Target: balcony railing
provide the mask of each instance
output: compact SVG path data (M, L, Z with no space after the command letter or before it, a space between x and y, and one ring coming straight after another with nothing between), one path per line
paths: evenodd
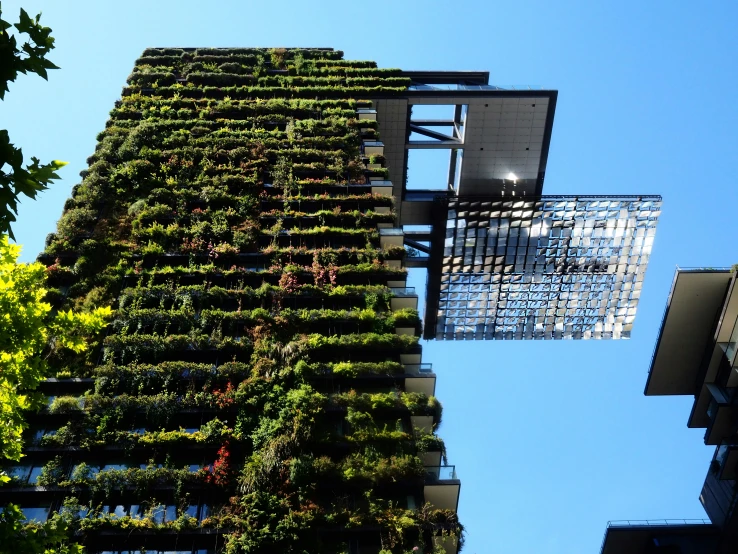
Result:
M433 375L432 367L432 363L420 363L418 364L404 364L405 370L406 368L406 373L415 373L423 375Z
M390 287L390 290L393 296L398 297L416 297L417 295L416 291L414 287Z
M424 84L412 85L408 87L408 91L425 91L448 90L466 90L489 91L522 90L550 90L540 85L507 85L503 87L491 85L470 85L451 83L449 84L442 84L428 85Z
M444 466L425 466L426 477L426 481L434 483L439 481L458 480L454 465L448 465Z
M705 519L659 519L655 520L620 520L608 521L607 527L648 527L671 526L694 525L711 525L712 521Z
M618 520L608 521L606 530L601 543L600 554L604 551L605 546L608 535L608 530L612 528L643 527L673 527L691 525L703 525L708 526L713 524L710 520L702 519L662 519L660 520Z

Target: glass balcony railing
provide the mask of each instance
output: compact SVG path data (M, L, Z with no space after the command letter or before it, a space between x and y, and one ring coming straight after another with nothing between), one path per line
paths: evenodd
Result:
M416 291L414 287L390 287L390 290L393 296L398 297L416 297L417 295Z
M454 465L447 465L443 466L425 466L426 482L434 483L439 481L456 480L458 479Z
M380 236L404 236L404 231L400 228L380 228L379 231Z
M405 369L407 373L425 375L433 375L432 367L432 363L420 363L418 364L404 364Z
M620 520L608 521L607 527L609 528L618 527L652 527L673 526L696 525L711 525L712 521L705 519L663 519L659 520Z
M548 90L544 87L539 85L507 85L503 87L491 85L469 85L453 83L448 84L440 84L430 85L422 84L412 85L408 87L408 91L429 91L444 90L451 91L455 90L484 91L524 90Z
M723 348L726 357L732 367L736 367L736 352L738 352L738 317L734 323L730 338L728 342L718 344Z

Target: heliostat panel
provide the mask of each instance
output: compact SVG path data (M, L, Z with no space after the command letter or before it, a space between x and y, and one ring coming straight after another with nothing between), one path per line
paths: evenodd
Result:
M468 198L460 197L442 200L447 217L444 242L433 245L440 268L431 268L429 280L439 280L437 309L433 298L429 298L426 336L444 339L593 339L629 338L636 312L644 276L662 203L660 196L616 197L581 197L544 196L529 200Z

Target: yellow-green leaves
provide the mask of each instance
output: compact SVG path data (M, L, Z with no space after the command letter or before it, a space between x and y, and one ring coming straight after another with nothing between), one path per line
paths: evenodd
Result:
M50 305L43 301L45 294L45 267L38 263L16 263L21 247L9 243L7 235L0 235L0 458L20 459L22 446L21 433L25 425L22 411L32 407L32 398L30 394L47 375L47 365L43 357L55 349L68 348L78 353L86 350L90 336L100 331L111 313L111 307L100 308L84 313L62 311L52 316Z
M57 347L62 347L70 349L76 353L80 353L86 350L87 344L85 339L90 334L96 333L103 329L106 324L106 319L111 316L113 310L109 307L102 307L87 313L75 313L71 311L59 311L51 323L49 328Z

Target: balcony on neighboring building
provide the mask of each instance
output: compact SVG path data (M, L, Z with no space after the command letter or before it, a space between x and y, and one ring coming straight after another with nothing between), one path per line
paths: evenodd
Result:
M719 528L707 520L627 520L609 522L602 544L600 554L648 554L657 553L702 554L714 552L719 542Z
M733 330L733 324L738 314L738 295L732 296L734 277L730 269L699 268L695 269L678 269L674 278L653 356L645 389L645 395L697 395L699 404L704 381L713 382L723 353L714 345L727 342ZM705 408L709 402L704 397L701 401ZM722 325L723 321L731 320L730 325ZM700 424L694 423L696 427L704 426L704 420Z

